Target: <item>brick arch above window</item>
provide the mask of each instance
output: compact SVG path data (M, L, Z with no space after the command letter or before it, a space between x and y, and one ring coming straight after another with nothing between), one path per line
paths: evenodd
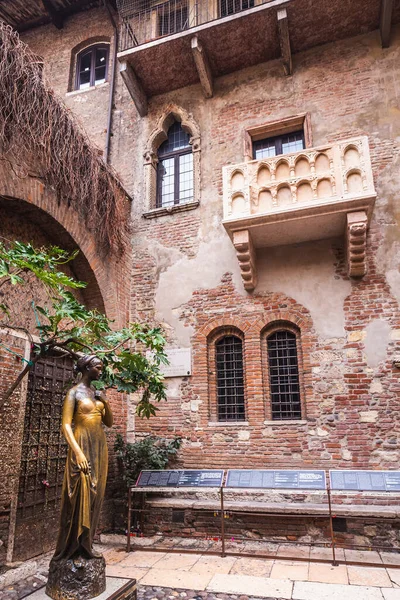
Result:
M86 50L92 47L99 46L108 46L109 51L108 56L108 62L110 59L111 37L104 35L99 35L83 40L73 47L71 51L71 55L70 68L68 82L68 92L72 91L76 89L77 71L77 63L79 55Z
M149 137L144 155L146 211L144 215L147 219L165 213L167 214L173 212L192 209L198 206L200 199L200 155L201 145L200 130L192 115L180 107L173 105L169 105L163 112L156 125ZM157 188L157 168L159 160L158 155L158 150L163 143L168 139L168 132L170 128L176 122L180 123L183 131L189 135L189 142L193 156L193 201L167 208L156 208Z

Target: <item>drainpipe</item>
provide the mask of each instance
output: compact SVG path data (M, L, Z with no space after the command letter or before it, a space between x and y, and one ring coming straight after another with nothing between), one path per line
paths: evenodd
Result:
M113 104L116 74L117 62L118 42L119 44L118 35L118 27L114 18L114 16L109 4L108 0L104 0L104 5L109 15L112 26L114 30L114 43L112 63L110 86L108 113L107 120L106 143L105 141L104 159L105 163L109 164L110 146L110 142L112 123Z

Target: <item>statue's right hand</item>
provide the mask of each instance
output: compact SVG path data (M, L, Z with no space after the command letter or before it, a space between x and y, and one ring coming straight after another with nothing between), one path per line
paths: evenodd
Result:
M83 452L80 452L76 454L76 460L78 468L85 474L89 474L89 465L85 455L84 456Z

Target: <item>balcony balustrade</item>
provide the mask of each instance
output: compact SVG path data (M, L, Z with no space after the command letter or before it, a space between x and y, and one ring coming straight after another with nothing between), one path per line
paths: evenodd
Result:
M390 34L392 0L353 0L349 2L324 2L317 0L116 0L120 19L119 50L120 72L141 116L146 116L148 98L200 82L205 98L213 96L213 79L239 70L272 60L281 59L284 75L292 74L292 55L320 45L375 30L379 25L377 17L381 11L382 44L387 47ZM400 13L394 11L395 22L400 18Z
M150 0L117 0L118 11L122 19L119 39L120 51L124 51L147 43L153 40L191 29L197 26L230 16L269 2L271 0L220 0L216 1L200 0L169 0L165 2Z
M350 276L363 276L366 270L365 255L367 230L376 197L373 180L367 136L339 141L334 144L303 150L299 152L223 167L223 223L236 248L245 288L252 291L256 284L256 248L291 244L339 236L347 233L348 271Z

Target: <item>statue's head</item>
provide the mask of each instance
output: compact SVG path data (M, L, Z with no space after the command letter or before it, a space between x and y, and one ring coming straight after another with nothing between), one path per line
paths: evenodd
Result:
M87 374L91 380L99 379L101 375L103 367L103 362L95 355L85 355L78 359L76 366L76 370L83 374L81 375Z

